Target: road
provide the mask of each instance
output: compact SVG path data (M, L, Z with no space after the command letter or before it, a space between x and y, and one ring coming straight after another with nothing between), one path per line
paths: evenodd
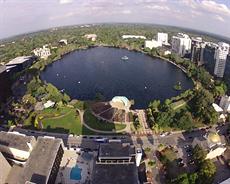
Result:
M81 143L87 143L87 145L94 147L95 143L94 138L99 137L105 137L109 139L115 138L118 139L122 139L124 143L125 142L128 142L135 145L138 144L142 145L143 148L148 147L155 149L157 148L159 144L170 145L174 145L178 147L182 147L186 144L190 144L195 137L200 137L205 135L206 131L210 129L206 129L198 130L186 133L177 133L162 137L160 136L155 135L141 136L134 136L136 135L131 136L127 135L123 136L108 135L86 136L70 136L67 134L55 133L39 131L30 130L19 128L14 128L13 130L27 135L30 136L36 136L34 137L43 136L51 136L57 138L61 138L66 146L79 146L83 144ZM225 134L229 125L225 125L223 126L218 126L217 129L219 130L219 134Z

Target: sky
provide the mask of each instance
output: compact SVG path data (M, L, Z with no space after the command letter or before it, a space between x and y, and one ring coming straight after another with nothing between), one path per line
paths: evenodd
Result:
M230 0L0 0L0 38L4 38L19 34L60 26L92 23L117 22L122 23L148 23L170 25L195 29L213 33L228 37L230 37Z

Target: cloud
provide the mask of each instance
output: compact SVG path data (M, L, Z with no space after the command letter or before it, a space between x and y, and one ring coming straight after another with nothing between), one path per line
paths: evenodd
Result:
M211 12L219 14L224 14L230 16L230 8L229 8L224 4L218 3L214 1L210 0L205 0L201 1L201 4L203 8Z
M125 14L131 14L132 13L131 10L123 10L122 13Z
M146 8L154 10L163 10L168 11L171 9L167 6L153 5L148 5L144 7L146 7Z
M67 18L72 17L78 14L78 12L69 12L61 15L53 16L49 17L49 20L55 20Z
M59 0L59 3L62 4L68 4L73 2L73 0Z
M221 22L225 22L225 20L223 19L224 18L218 15L215 15L214 18L215 19Z

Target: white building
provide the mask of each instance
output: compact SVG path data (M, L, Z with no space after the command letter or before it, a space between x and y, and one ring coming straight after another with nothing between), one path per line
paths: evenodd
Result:
M154 40L146 40L145 43L145 48L149 48L150 49L160 47L162 46L162 42L159 42L153 39Z
M146 37L145 36L137 35L122 35L122 39L133 39L131 38L138 39L146 39Z
M226 112L230 113L230 96L225 95L227 96L222 96L219 106L223 109L224 112Z
M158 32L157 35L157 41L163 44L164 45L169 45L168 40L168 34L166 33Z
M55 104L56 103L50 100L49 100L44 104L44 108L46 108L53 107Z
M32 150L35 145L36 141L35 137L31 136L27 136L23 134L21 134L17 132L7 132L1 131L0 134L0 152L1 152L6 155L7 155L7 158L15 160L22 162L25 162L29 157Z
M85 38L90 39L92 40L90 41L96 41L97 37L97 35L95 34L88 34L84 35Z
M50 49L46 46L48 45L43 45L43 47L41 48L37 48L33 50L33 53L37 56L43 59L47 59L49 55L50 57L51 54Z
M182 33L178 33L177 36L173 36L172 39L172 51L173 51L180 55L180 56L184 56L186 53L190 53L191 49L191 41L190 37L186 34Z
M197 144L198 145L202 148L207 151L207 154L206 159L213 159L224 154L224 153L226 149L226 144L225 137L222 135L221 137L217 132L213 131L209 131L204 137L200 138L195 137L192 143L192 145L194 148Z
M59 44L63 45L67 45L68 44L67 39L61 39L59 42Z
M224 75L226 63L227 56L229 52L229 44L223 42L219 42L218 45L218 49L216 49L215 56L215 65L214 74L218 77L222 78Z

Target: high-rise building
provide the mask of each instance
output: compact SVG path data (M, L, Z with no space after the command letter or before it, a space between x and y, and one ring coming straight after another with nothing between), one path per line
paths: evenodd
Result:
M225 111L223 112L230 112L230 96L222 96L221 99L219 106Z
M200 37L195 37L197 38L192 38L191 45L191 55L190 57L191 61L199 65L205 64L204 63L204 49L206 44L203 41L202 43L202 38Z
M229 44L223 42L219 42L218 45L218 47L215 53L215 66L214 73L217 77L222 78L223 78L225 70L226 63L228 52L229 54Z
M173 36L172 39L172 51L177 53L178 55L183 56L186 54L191 52L191 41L190 37L186 34L182 33L178 33L177 36Z
M168 34L166 33L158 32L157 35L157 41L165 45L168 45Z
M145 48L154 49L152 48L157 48L162 46L162 43L157 41L153 39L154 40L146 40L145 43Z

